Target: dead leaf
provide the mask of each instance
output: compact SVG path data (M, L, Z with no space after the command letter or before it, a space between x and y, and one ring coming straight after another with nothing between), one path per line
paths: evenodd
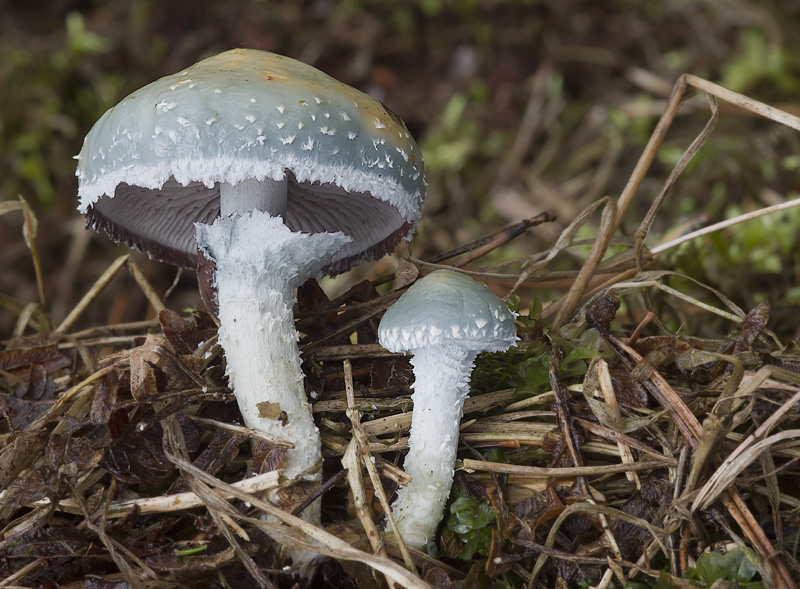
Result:
M145 425L140 421L142 425L127 429L123 434L108 447L100 463L101 467L109 472L122 482L132 484L139 484L143 482L150 484L162 484L163 480L174 468L164 453L162 441L163 434L160 426L157 422Z
M287 448L270 443L263 440L258 440L253 443L252 452L252 462L248 470L248 476L252 476L279 469L283 467L286 456Z
M170 309L165 309L159 312L158 318L163 332L167 340L176 354L179 356L192 354L205 339L201 331L195 326L189 324L176 312Z
M193 462L195 466L210 474L215 475L238 455L240 450L239 446L247 439L244 435L214 428L212 439L207 446ZM171 488L167 494L174 494L190 490L188 483L181 476Z
M120 371L116 368L102 377L101 377L92 405L90 412L90 422L97 425L108 423L112 410L116 404L118 395L120 376Z
M437 589L452 589L454 585L452 581L441 567L433 567L425 573L424 580Z
M285 417L285 412L282 411L279 403L269 402L256 403L259 418L268 419L276 419L280 418L282 413Z
M14 342L16 347L13 349L0 351L0 370L10 370L34 364L40 364L46 367L47 371L51 371L68 366L71 361L70 357L58 349L56 342L50 343L43 345L40 343L32 343L30 347L24 347L28 342L19 340Z
M753 344L757 338L765 328L769 320L770 306L768 302L764 301L751 310L744 319L737 327L738 335L732 354L738 354L752 349Z
M395 272L395 277L392 289L394 291L401 289L413 283L419 275L419 269L407 259L401 259L397 269Z

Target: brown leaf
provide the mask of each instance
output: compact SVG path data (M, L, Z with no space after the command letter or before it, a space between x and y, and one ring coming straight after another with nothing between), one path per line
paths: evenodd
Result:
M461 583L461 587L465 588L480 587L484 586L484 578L483 580L484 572L484 562L478 561L472 564L466 578Z
M130 386L131 392L135 400L140 403L151 401L156 398L158 394L158 390L154 368L152 362L157 360L155 354L141 346L133 351L130 356Z
M269 402L256 403L260 418L269 419L278 419L283 414L285 420L285 412L282 411L279 403Z
M628 500L620 507L621 511L640 518L650 523L654 523L660 511L668 504L671 493L667 482L650 477L643 480L642 487L634 491ZM642 553L642 548L650 538L650 533L645 528L623 521L619 519L614 531L614 535L617 540L620 551L625 560L636 560Z
M202 386L206 383L197 368L203 364L195 365L195 370L183 362L171 351L167 347L166 338L149 334L143 343L129 352L130 370L130 386L132 395L138 402L151 402L160 397L163 392L183 391ZM183 356L189 360L191 356Z
M622 365L617 365L610 368L610 373L615 394L618 404L622 406L634 408L648 408L649 396L646 389L640 381L633 379L627 370Z
M48 411L54 398L56 387L55 382L47 376L45 369L40 364L33 364L24 369L25 375L24 379L25 383L17 387L13 396L2 395L2 401L0 401L0 410L9 422L12 430L21 430L32 424L38 418ZM16 371L19 377L21 371Z
M144 427L128 428L107 450L100 463L101 467L109 472L122 482L133 484L144 482L151 484L161 484L163 480L174 468L164 453L162 443L162 431L159 424L155 423Z
M378 343L378 326L380 322L380 316L376 315L359 325L356 330L357 342L363 344ZM364 282L363 285L357 293L360 302L364 302L374 300L380 296L372 282Z
M176 312L170 309L165 309L159 312L158 319L165 337L177 355L181 356L192 354L205 339L201 331L195 326L189 324Z
M106 424L106 426L110 437L115 440L126 431L130 423L128 412L123 409L112 411Z
M193 462L193 464L204 471L214 475L233 460L240 452L239 445L248 438L240 434L220 429L214 429L212 439L207 446ZM190 490L188 484L183 478L179 478L169 490L169 495Z
M138 525L140 517L140 507L135 505L121 518L110 520L106 525L106 534L113 535L127 534Z
M376 289L375 284L369 280L364 280L354 285L340 298L350 304L355 304L362 303L379 298L380 294Z
M424 580L437 589L452 589L453 585L452 581L443 569L439 567L433 567L425 573Z
M58 467L64 463L64 457L66 453L69 438L66 436L58 434L53 434L50 438L45 450L44 457L46 462L51 468L58 469Z
M17 509L24 505L46 498L51 494L55 494L58 486L58 471L47 465L42 465L27 470L24 477L15 478L8 486L3 497L2 506L7 509Z
M454 535L442 536L441 539L441 544L444 554L449 558L453 559L457 558L463 548L463 544L457 535L453 534Z
M195 578L203 571L209 573L235 560L235 554L233 548L229 546L224 546L220 543L204 541L183 541L172 543L162 549L157 553L146 558L147 564L155 570L172 573L176 575L185 575ZM207 548L194 556L178 556L175 550L186 550L203 547Z
M45 430L26 430L7 439L0 452L0 488L5 488L7 484L39 457L50 434Z
M277 494L278 500L282 509L291 513L312 493L319 487L319 484L311 481L298 481L290 485L280 488Z
M419 268L406 259L401 259L397 269L395 273L395 277L392 289L394 291L401 289L413 283L419 275Z
M92 405L90 412L90 422L96 425L107 424L110 418L112 410L116 403L120 380L120 370L116 368L101 377Z
M202 253L198 246L197 251L197 258L196 271L201 298L208 310L212 313L216 314L219 312L216 288L214 286L214 274L216 267L216 262L208 258Z
M48 378L46 369L39 363L30 365L29 370L28 387L25 395L26 399L40 401L53 399L56 386L52 379Z
M46 497L55 500L61 486L62 477L73 479L81 476L98 464L103 455L103 451L95 447L87 437L79 437L74 439L67 435L55 434L50 436L44 448L39 448L34 444L28 448L35 458L42 458L33 468L29 468L23 477L19 477L12 481L3 499L4 507L23 505Z
M33 530L21 536L17 542L7 543L6 556L28 558L35 556L50 558L67 557L107 557L99 542L86 531L70 525Z
M204 381L204 371L206 366L207 360L204 358L191 355L183 355L177 361L177 365L183 373L180 384L178 380L168 383L167 389L179 389L181 383L185 383L187 388L190 388L197 385L199 381Z
M770 304L766 301L764 301L749 312L743 321L737 326L738 336L734 347L733 354L737 354L752 349L753 344L757 338L765 328L769 320Z
M251 464L248 469L248 476L252 476L275 470L283 467L285 461L287 448L272 444L263 440L258 440L253 444L252 453L253 458Z
M310 279L298 288L297 295L297 299L298 309L300 313L305 313L319 310L328 305L330 301L324 291L316 280Z
M181 431L186 449L190 452L196 452L200 447L202 438L202 434L194 420L183 412L178 411L175 415Z
M494 579L512 569L514 561L503 558L504 554L504 542L496 530L492 530L491 533L490 547L485 566L485 573L490 579Z
M546 504L539 494L535 494L525 499L519 503L513 506L513 515L520 520L528 523L529 528L532 524L546 508ZM521 532L522 535L528 535L524 528Z
M0 370L10 370L34 364L41 364L47 366L50 371L69 365L71 359L59 350L56 343L45 345L39 345L25 349L19 347L5 351L0 351ZM22 342L15 342L19 344Z
M80 473L87 472L92 468L99 464L104 454L104 450L96 447L87 437L75 437L70 439L63 457L65 462L76 464Z
M130 589L130 585L126 582L122 581L109 581L93 575L89 575L84 579L83 589Z
M331 302L316 280L310 279L297 289L297 306L299 313L311 313L324 308ZM333 329L338 328L340 324L340 318L337 312L333 311L322 315L317 315L309 320L303 320L297 327L312 341L322 338Z
M413 381L413 370L408 359L402 358L381 358L373 360L370 369L370 386L374 389L382 389L405 386Z
M209 313L204 311L195 310L192 315L195 326L201 331L216 331L217 326L213 316Z
M569 452L568 446L562 433L557 430L552 430L545 433L542 440L542 448L553 456L552 460L547 464L551 468L569 467L574 466L572 458Z
M547 480L546 491L546 497L547 503L544 509L539 515L536 521L532 527L533 532L542 524L559 516L565 508L557 493L553 484L554 480L551 478Z

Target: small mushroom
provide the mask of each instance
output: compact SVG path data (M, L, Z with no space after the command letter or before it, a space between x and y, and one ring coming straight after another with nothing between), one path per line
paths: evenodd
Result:
M206 302L219 305L220 339L227 361L227 371L246 425L294 443L284 464L287 477L319 481L322 445L305 394L298 347L299 335L293 324L294 289L310 278L344 271L365 260L381 257L410 235L419 217L426 186L421 153L401 120L378 101L296 60L262 51L237 49L214 56L135 91L102 116L86 137L78 159L80 210L93 228L161 260L212 272L217 299ZM303 516L319 524L318 500Z
M503 351L516 344L515 314L485 285L463 274L447 270L436 270L410 287L384 315L379 326L379 341L388 351L413 354L411 361L415 377L413 388L413 413L408 452L403 468L412 478L411 482L399 490L392 512L403 540L414 548L421 548L432 538L441 519L452 484L463 404L470 391L470 379L477 353Z

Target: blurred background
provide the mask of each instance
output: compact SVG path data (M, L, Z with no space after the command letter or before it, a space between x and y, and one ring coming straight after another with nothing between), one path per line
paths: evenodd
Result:
M424 217L410 251L422 260L546 210L558 215L558 223L537 228L472 267L523 258L551 246L557 236L587 205L605 195L618 197L649 137L677 77L686 71L798 115L800 111L800 4L794 2L722 0L629 1L551 0L232 0L220 1L56 0L47 3L0 0L0 201L24 197L37 213L47 304L57 324L115 257L128 250L86 230L77 210L75 160L85 134L104 111L138 87L234 46L263 49L300 59L379 99L400 116L421 145L428 170L429 191ZM800 134L723 104L716 132L672 189L648 244L700 213L711 223L799 196ZM797 337L800 294L800 214L790 211L699 240L673 251L660 263L718 288L747 310L766 298L773 306L771 326L784 337ZM685 103L622 226L629 235L635 229L678 158L707 122L709 111L702 96ZM20 212L0 216L0 292L24 304L38 299L29 251L22 237ZM75 327L144 319L153 313L131 277L123 271ZM183 272L166 304L175 310L201 305L193 272ZM158 293L164 293L176 279L176 269L136 256ZM355 279L393 271L396 258L358 268L355 275L325 287L334 292ZM0 307L0 340L11 334L18 312L6 297ZM554 269L576 269L587 250L576 248L556 259ZM711 323L692 327L692 333L715 330ZM579 235L590 239L594 234L590 223ZM536 293L524 287L519 293L527 300ZM546 303L551 292L537 292Z

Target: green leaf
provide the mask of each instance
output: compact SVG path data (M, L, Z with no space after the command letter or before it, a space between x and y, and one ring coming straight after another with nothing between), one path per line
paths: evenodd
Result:
M479 503L476 510L474 512L474 517L473 526L476 528L483 528L489 525L494 520L496 512L491 506L486 503Z
M549 374L549 369L551 360L549 353L544 353L522 361L518 368L518 373L520 380L516 388L516 392L523 392L536 394L540 394L550 389Z
M712 584L719 579L726 579L724 563L725 556L718 552L708 552L701 555L698 559L695 568L698 578L708 585Z
M443 535L443 539L450 541L455 535L462 544L462 548L458 555L459 559L470 560L475 554L488 555L491 538L491 524L495 521L496 510L487 503L479 501L472 497L460 496L450 506L450 516L447 521Z
M539 295L535 295L533 299L529 305L529 317L536 320L540 321L542 318L543 305L538 296Z
M601 343L602 339L599 333L596 329L588 329L582 333L579 341L576 346L562 361L565 366L580 360L590 360L596 357L599 353Z
M729 551L725 557L724 568L727 580L742 582L750 581L757 574L757 562L755 553L751 549L744 547L736 547Z
M737 584L740 587L746 587L754 589L764 587L760 581L751 581L757 572L757 557L751 549L744 547L736 547L724 554L715 551L703 553L697 560L696 567L689 569L687 577L690 581L699 580L706 586L710 586L721 580Z
M194 547L191 548L178 550L178 549L174 550L175 555L180 557L191 556L198 554L207 550L207 545L202 545Z

